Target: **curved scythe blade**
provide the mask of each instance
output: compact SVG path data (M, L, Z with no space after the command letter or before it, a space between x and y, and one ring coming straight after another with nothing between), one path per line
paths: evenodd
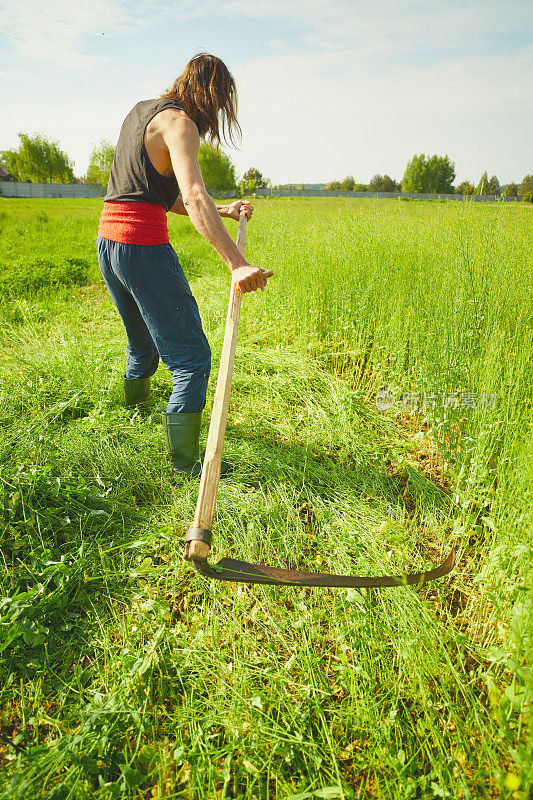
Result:
M314 587L336 587L373 588L412 585L422 585L445 575L451 571L455 563L456 551L455 546L448 556L439 566L427 571L403 574L396 576L347 576L332 574L306 572L266 566L228 558L223 558L214 566L205 561L192 560L196 570L205 577L217 580L256 584L283 585L296 585Z

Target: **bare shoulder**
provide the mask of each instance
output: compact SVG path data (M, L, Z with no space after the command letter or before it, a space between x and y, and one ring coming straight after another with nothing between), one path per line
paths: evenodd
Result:
M194 122L189 118L185 112L177 109L169 108L159 112L156 117L158 124L159 132L163 134L164 138L181 139L185 139L195 141L199 139L197 127Z

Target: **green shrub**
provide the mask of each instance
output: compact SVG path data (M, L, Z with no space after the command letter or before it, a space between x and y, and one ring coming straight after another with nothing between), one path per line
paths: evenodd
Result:
M1 266L0 283L0 293L10 294L31 292L36 290L49 288L59 285L84 285L88 283L89 263L86 259L66 257L52 261L40 258L29 261L16 262L10 265Z
M532 191L525 193L523 196L523 201L529 203L533 203L533 191Z

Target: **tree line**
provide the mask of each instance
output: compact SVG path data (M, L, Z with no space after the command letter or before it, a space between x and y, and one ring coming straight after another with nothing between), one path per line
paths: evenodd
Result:
M526 175L520 183L512 182L502 186L496 176L489 177L485 171L476 185L467 180L454 187L455 165L448 156L416 154L408 162L402 179L399 183L388 175L375 174L368 184L357 183L352 176L327 183L324 189L338 191L403 192L407 193L438 194L526 196L533 192L533 175ZM17 181L24 182L83 183L107 185L114 154L114 145L108 141L101 141L91 152L87 174L82 178L75 178L72 160L61 149L58 142L38 133L33 136L20 132L18 148L0 151L0 166ZM199 161L205 184L211 190L217 192L233 192L238 190L244 195L272 185L256 167L250 167L238 181L230 156L202 141L199 152ZM280 184L272 188L287 188Z
M357 183L351 175L341 181L332 181L326 184L324 189L342 191L398 192L428 194L488 195L523 196L533 191L533 175L526 175L520 183L512 182L502 186L495 175L489 178L485 170L477 185L466 180L454 187L455 173L455 165L447 155L443 157L435 155L429 157L422 154L416 155L408 162L401 182L397 182L388 175L375 175L368 184Z
M103 140L92 150L86 175L81 178L75 178L72 162L56 141L39 134L32 136L20 132L18 148L0 151L0 166L15 180L20 182L55 183L72 183L79 182L107 186L114 155L115 146L110 142ZM199 161L205 184L211 191L235 191L238 187L235 167L226 153L202 141L199 152ZM241 178L239 187L244 192L266 187L268 183L257 169L251 167Z
M72 163L67 155L60 148L58 142L49 139L41 134L37 134L32 137L25 133L19 133L19 145L18 149L0 151L0 166L17 181L69 183L75 183L75 178Z

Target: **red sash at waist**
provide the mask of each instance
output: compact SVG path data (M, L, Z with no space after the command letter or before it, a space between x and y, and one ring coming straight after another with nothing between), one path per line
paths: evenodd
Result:
M104 202L99 224L98 235L103 238L122 243L146 245L155 245L169 242L169 237L166 213L164 206L149 203L133 201L135 202Z

